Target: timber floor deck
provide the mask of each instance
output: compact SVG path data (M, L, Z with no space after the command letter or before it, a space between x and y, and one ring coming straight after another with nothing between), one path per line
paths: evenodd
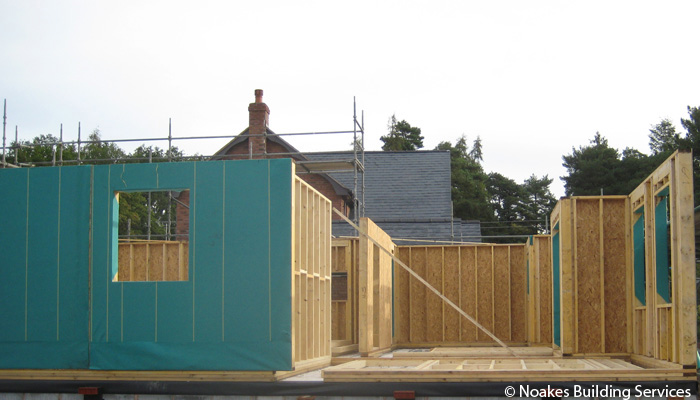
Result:
M354 355L333 358L333 366L321 369L321 378L326 382L507 382L518 381L529 382L578 381L617 381L622 382L695 380L697 376L696 368L684 368L680 365L639 356L607 356L564 358L547 347L521 347L512 349L519 357L514 357L503 348L457 348L401 349L376 357L364 358Z

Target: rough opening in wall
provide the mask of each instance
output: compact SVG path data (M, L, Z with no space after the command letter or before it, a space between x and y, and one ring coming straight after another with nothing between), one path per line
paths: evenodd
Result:
M132 191L115 192L114 203L113 235L117 251L116 263L112 264L112 273L113 281L188 281L188 274L190 210L189 192L188 188L178 190Z
M646 306L646 282L647 280L645 268L645 259L646 255L645 246L645 224L644 207L642 206L633 213L633 239L634 249L633 253L634 271L634 292L637 300L641 306Z
M669 239L671 227L670 219L669 188L667 187L656 195L655 223L656 249L656 287L657 293L665 303L672 303L672 290L671 286L672 262Z

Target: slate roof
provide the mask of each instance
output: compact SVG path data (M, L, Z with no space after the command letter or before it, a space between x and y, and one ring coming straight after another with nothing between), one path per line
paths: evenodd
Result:
M437 240L451 240L480 241L480 221L464 221L452 218L450 155L448 151L413 151L397 152L371 151L365 153L365 215L371 219L392 237ZM325 161L352 158L352 151L347 152L305 153L308 160ZM354 186L354 171L341 171L328 173L344 186L352 190ZM356 236L355 230L343 222L333 222L333 232L335 236ZM358 198L362 196L362 184L358 182ZM420 244L398 240L396 244Z
M450 156L448 151L417 151L395 152L371 151L365 153L365 215L376 222L389 219L410 219L415 220L451 218ZM332 152L328 153L306 153L307 159L322 161L352 157L352 152ZM354 171L342 171L328 173L344 186L353 191ZM358 198L362 196L362 184L358 183Z

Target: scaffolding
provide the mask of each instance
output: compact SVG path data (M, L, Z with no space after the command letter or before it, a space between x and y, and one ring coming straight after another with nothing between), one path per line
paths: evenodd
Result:
M364 140L365 136L364 119L364 110L358 119L356 100L353 96L353 130L344 130L313 132L275 133L269 134L265 132L262 137L267 141L270 136L279 137L293 137L298 136L352 134L353 140L352 158L319 161L309 160L306 156L315 153L298 151L253 153L252 150L245 154L210 155L174 156L173 142L180 141L249 138L253 136L248 131L235 135L214 135L173 137L172 132L172 119L169 119L167 137L130 138L116 139L85 140L81 139L81 126L78 122L77 140L64 141L63 124L60 125L58 140L54 142L38 143L20 143L18 135L18 127L15 125L15 140L8 146L6 142L7 108L7 100L4 101L3 114L3 135L1 168L19 168L28 167L76 165L102 163L172 162L185 161L199 161L221 159L258 159L286 157L292 158L297 166L297 174L325 174L344 171L354 173L353 187L351 191L352 212L353 220L357 223L365 214L365 205L364 196L365 190L364 167L365 155ZM83 152L86 145L97 144L138 143L163 142L167 141L167 150L163 156L154 156L149 149L148 157L132 157L126 156L110 158L83 158ZM47 146L51 147L52 161L20 162L19 157L22 149ZM64 160L64 149L72 146L77 146L77 159ZM14 162L7 161L8 151L13 151ZM170 229L171 221L166 225Z

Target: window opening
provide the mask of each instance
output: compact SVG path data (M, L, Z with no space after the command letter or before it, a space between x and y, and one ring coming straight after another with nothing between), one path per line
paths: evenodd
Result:
M643 306L646 305L646 281L645 258L645 226L644 207L642 207L635 212L637 219L634 223L633 228L633 236L634 250L633 254L634 266L634 290L635 296Z
M114 281L188 281L189 235L189 190L160 190L158 191L124 191L115 193L115 213L118 217L113 222L118 225L117 236L117 266L112 269Z
M655 228L656 250L656 290L660 297L667 303L671 303L671 281L670 277L671 273L671 257L669 249L670 225L670 211L668 205L668 187L657 194L657 202L655 212Z

